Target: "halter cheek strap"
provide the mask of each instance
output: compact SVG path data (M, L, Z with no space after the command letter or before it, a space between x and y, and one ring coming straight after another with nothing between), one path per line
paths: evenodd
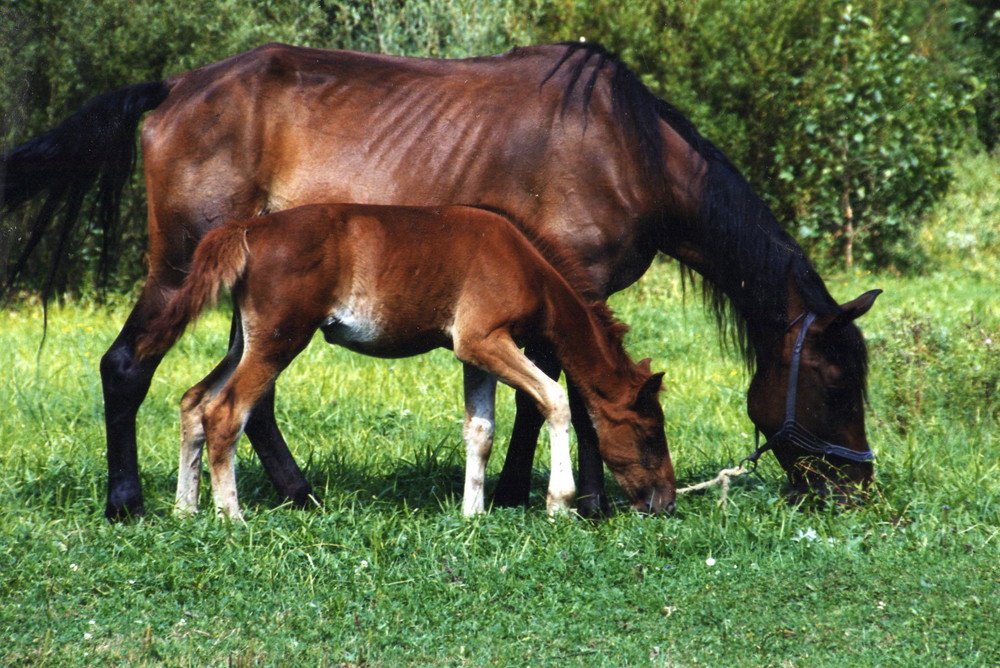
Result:
M785 406L785 420L782 427L753 452L741 461L756 465L758 459L765 452L773 448L778 441L784 441L810 454L819 455L832 455L854 462L869 462L875 458L871 450L857 451L843 446L830 443L818 437L796 421L797 390L802 350L808 329L818 316L814 313L809 312L792 321L789 327L794 326L799 319L803 321L796 339L789 370L789 380ZM756 430L756 437L759 444L760 431Z

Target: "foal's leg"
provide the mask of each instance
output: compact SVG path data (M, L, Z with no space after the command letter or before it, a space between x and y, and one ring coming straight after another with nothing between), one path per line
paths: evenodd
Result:
M313 489L296 463L276 422L274 411L275 392L272 386L252 409L245 428L245 432L277 492L282 498L290 501L297 507L307 507L315 497ZM234 311L230 337L230 351L236 350L237 359L242 352L243 346L243 337L242 324L238 308L234 304Z
M575 492L569 448L569 435L570 417L568 400L561 386L532 363L517 347L513 340L505 333L498 332L481 341L455 341L455 353L462 361L476 366L493 374L507 384L526 392L535 399L550 428L551 471L547 499L547 506L550 513L570 508Z
M515 393L516 413L504 464L493 497L494 504L504 507L527 506L529 499L532 468L539 435L544 419L538 408L536 399L518 388ZM544 344L533 344L525 347L525 355L541 370L551 378L558 379L561 371L558 361L549 346Z
M276 379L281 372L308 343L314 330L306 328L292 328L279 340L264 335L257 338L258 343L245 349L234 371L216 395L205 406L203 421L215 505L219 514L234 519L242 519L237 493L234 462L237 443L244 430L253 408L273 387ZM273 331L272 327L261 326L262 331Z
M494 495L494 503L499 506L510 507L528 504L532 466L540 429L544 420L533 397L518 389L515 395L516 411L515 420L506 457ZM599 453L597 436L585 404L572 383L568 382L572 424L577 437L578 449L579 484L578 510L582 516L591 517L606 515L609 510L604 481L604 467ZM548 344L532 344L525 348L525 355L540 369L553 379L559 379L560 365Z
M484 487L486 466L491 452L495 425L495 400L496 378L488 373L468 364L463 364L463 375L465 410L465 419L463 432L466 448L466 473L463 497L463 514L467 516L482 512L484 508Z
M228 379L238 363L240 351L230 350L226 357L207 377L186 392L181 401L181 440L179 457L178 480L174 510L176 515L185 516L197 512L203 447L205 442L204 415L207 403L218 394L221 387Z

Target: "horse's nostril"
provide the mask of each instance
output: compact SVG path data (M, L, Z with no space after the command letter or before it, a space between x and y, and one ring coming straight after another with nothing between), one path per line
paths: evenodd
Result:
M675 502L669 502L664 509L666 513L674 513L676 510L676 506Z

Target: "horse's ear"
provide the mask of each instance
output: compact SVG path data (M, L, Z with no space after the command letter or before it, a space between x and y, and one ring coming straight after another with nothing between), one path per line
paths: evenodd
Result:
M652 401L658 401L658 395L662 388L662 380L665 374L662 372L651 374L643 383L637 393L635 400L635 405L640 405Z
M649 357L643 359L636 364L637 368L644 373L651 374L651 358L647 358Z
M852 321L862 316L868 312L873 305L876 299L883 291L878 289L867 292L855 299L851 301L841 305L841 318L847 321Z
M867 292L855 299L840 305L840 311L817 321L818 328L823 329L834 323L843 324L851 322L864 315L870 310L876 299L883 291L878 289Z

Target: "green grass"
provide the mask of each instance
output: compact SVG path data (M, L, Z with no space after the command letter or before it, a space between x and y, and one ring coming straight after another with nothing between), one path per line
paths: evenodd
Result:
M783 502L783 475L769 456L757 476L738 479L721 509L716 490L682 499L675 517L644 519L625 512L601 524L544 515L545 454L537 459L531 509L494 511L475 519L461 518L460 369L447 352L394 362L363 358L315 341L279 381L279 417L294 451L326 502L322 508L300 512L280 505L245 441L240 448L240 489L249 522L234 526L205 514L181 522L169 514L176 474L177 404L181 393L214 365L228 331L225 313L211 314L167 357L140 415L141 462L149 516L136 524L111 526L102 517L104 486L103 433L97 362L126 312L76 305L53 309L46 347L36 349L42 323L34 307L5 312L0 367L9 407L0 419L0 641L9 664L446 664L667 665L945 663L996 665L1000 658L995 612L1000 604L997 359L1000 318L991 281L953 272L915 280L857 274L833 279L830 288L845 300L875 285L887 290L864 324L873 351L870 435L878 457L879 497L868 508L847 512L794 509ZM740 362L720 350L715 332L691 294L686 303L673 265L658 263L645 279L613 302L632 329L628 345L635 357L652 356L669 378L663 400L680 485L700 481L750 451L752 438L744 407L746 377ZM500 393L501 445L512 420L510 391ZM489 470L494 480L504 452L500 445Z
M0 420L0 655L3 665L654 665L999 665L1000 645L996 611L1000 606L1000 306L996 300L997 253L987 233L967 269L943 268L923 277L839 275L827 281L835 296L844 301L876 286L887 291L861 322L872 352L869 435L877 457L877 494L871 505L851 511L792 508L785 503L783 474L768 455L755 475L738 478L721 508L716 490L681 498L676 516L643 519L626 511L602 523L545 516L546 451L536 458L531 508L497 509L474 519L462 518L461 373L448 352L392 362L363 358L315 341L279 380L278 417L299 462L324 499L323 507L300 512L280 504L247 443L239 448L239 487L248 522L234 526L205 513L182 521L172 517L180 394L214 366L226 342L227 314L213 312L166 357L139 416L140 455L148 516L133 524L111 525L104 521L105 463L98 360L126 317L127 307L72 304L52 309L46 345L38 351L42 314L27 305L0 312L0 391L6 399ZM693 290L685 297L674 265L658 262L642 281L612 301L620 316L632 325L627 344L635 359L648 356L667 374L662 401L680 486L706 479L752 450L752 429L745 415L746 375L742 363L722 350ZM495 483L513 416L511 391L500 390L498 447L488 473ZM984 186L969 174L944 210L956 218L964 202L979 202ZM947 218L938 217L928 236L949 245ZM961 259L927 242L946 268ZM210 506L206 476L202 504Z

